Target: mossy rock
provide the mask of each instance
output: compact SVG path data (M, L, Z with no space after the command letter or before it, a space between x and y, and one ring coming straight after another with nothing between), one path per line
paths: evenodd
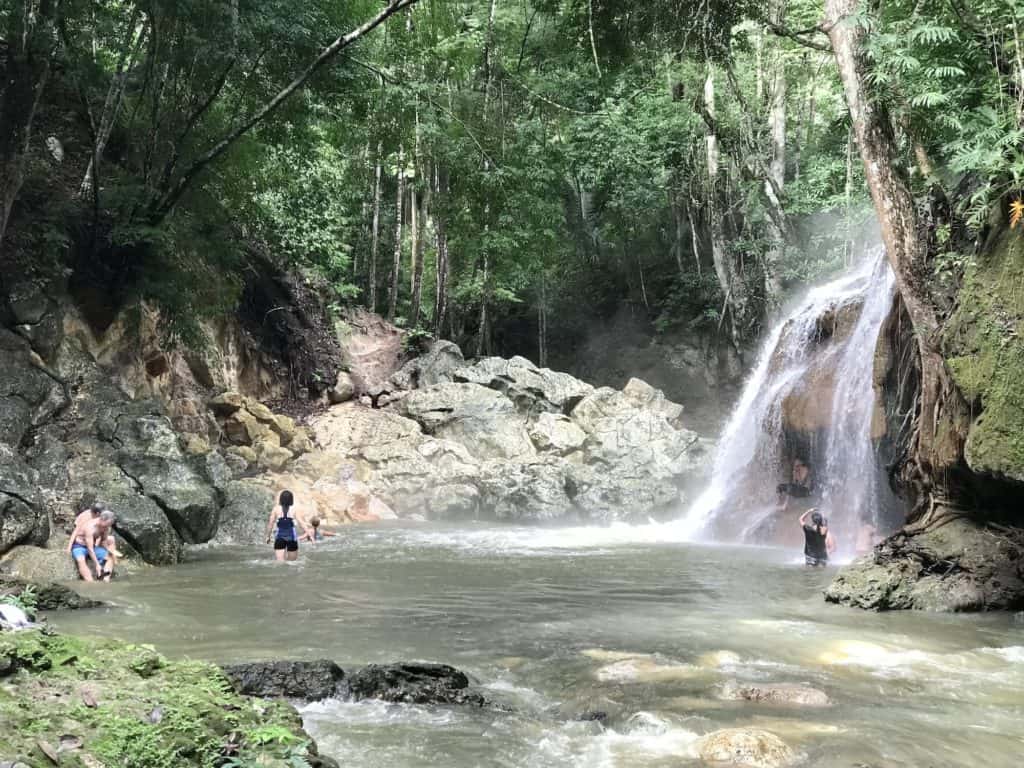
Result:
M316 757L316 746L302 728L301 719L291 705L238 695L218 667L206 663L169 661L147 646L90 640L38 631L0 635L0 745L0 758L34 766L51 764L45 753L60 746L62 737L81 741L80 748L61 750L59 765L72 768L101 765L129 768L172 768L220 765L233 756L240 765L293 765L299 756L313 765L330 765L334 762Z
M965 276L958 298L958 308L945 327L943 348L952 377L976 413L965 447L965 457L971 469L978 473L1024 481L1024 234L1006 228L997 229Z

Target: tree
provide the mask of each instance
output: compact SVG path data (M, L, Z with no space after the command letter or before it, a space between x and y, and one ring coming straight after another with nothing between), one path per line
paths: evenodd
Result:
M908 182L902 173L891 120L884 103L872 98L869 63L865 45L866 30L859 0L826 0L826 26L835 55L855 135L865 169L868 187L878 216L889 261L895 274L900 297L914 327L921 374L920 397L915 438L912 449L918 511L924 522L937 510L936 502L946 502L945 474L960 462L962 456L964 404L950 376L939 347L939 320L929 293L928 249L918 220L915 201Z

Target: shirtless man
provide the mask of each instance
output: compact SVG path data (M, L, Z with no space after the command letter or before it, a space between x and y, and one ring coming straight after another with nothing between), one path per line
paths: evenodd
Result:
M94 575L108 582L112 575L115 562L115 556L112 544L113 540L112 529L116 519L114 513L104 509L97 517L93 518L89 509L90 515L82 513L69 541L69 550L83 580L90 582L95 580ZM92 561L92 566L87 562L87 558Z

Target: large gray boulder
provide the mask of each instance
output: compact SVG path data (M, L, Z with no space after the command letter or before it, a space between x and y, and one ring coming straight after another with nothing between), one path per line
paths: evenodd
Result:
M510 462L495 460L485 462L477 482L481 497L480 512L499 520L522 522L548 521L574 514L576 507L569 493L571 488L569 463L556 457L544 457L525 462Z
M567 413L581 400L592 391L593 387L568 374L537 367L524 357L503 358L491 357L480 360L472 365L458 369L453 375L453 381L477 384L502 392L522 411L537 412L546 410Z
M305 701L320 701L334 696L344 678L344 671L331 660L302 661L276 660L278 661L242 663L223 666L222 670L237 692L244 695L268 698L287 698Z
M551 412L542 412L530 427L529 432L530 437L538 451L545 452L551 452L563 455L569 454L582 448L587 438L587 434L567 416Z
M396 390L409 390L428 387L436 384L453 382L454 373L466 365L461 349L450 341L440 340L433 343L427 352L405 363L400 370L393 375L391 381Z
M19 446L30 429L41 424L63 404L63 392L57 383L37 366L31 362L34 354L26 340L5 329L0 327L0 359L3 363L0 367L0 442L15 447Z
M969 520L959 518L927 532L912 535L901 532L877 546L872 553L841 570L826 592L826 601L872 610L912 609L953 612L1024 609L1024 546L1001 531L986 529Z
M220 511L219 526L214 542L221 544L239 544L252 545L261 544L265 541L266 527L269 514L275 503L274 493L268 488L255 482L241 480L227 483L223 490L225 502Z
M44 543L49 535L48 519L42 509L38 493L38 475L7 445L0 442L0 555L21 543Z
M451 383L437 385L413 392L401 401L400 407L405 415L419 423L427 434L460 443L479 458L498 458L511 459L532 456L535 451L526 429L526 423L511 401L501 393L476 384L461 384Z
M396 703L467 705L481 707L487 703L482 695L470 688L469 678L462 672L448 665L425 663L399 663L385 665L371 664L349 675L345 682L348 693L354 700L375 699Z
M120 445L116 459L121 470L138 485L141 492L157 503L167 516L183 541L194 544L209 541L217 529L219 507L216 494L210 482L195 469L181 449L177 435L165 417L142 417L124 421L119 425L118 436Z

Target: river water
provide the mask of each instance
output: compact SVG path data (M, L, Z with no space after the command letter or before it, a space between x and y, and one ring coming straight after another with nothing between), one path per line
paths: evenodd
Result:
M52 617L59 630L152 643L167 655L225 662L277 658L332 658L345 667L371 662L425 660L452 663L471 674L491 698L510 706L512 712L329 701L304 707L305 722L326 753L358 768L407 768L429 766L618 767L698 766L694 745L699 735L722 727L757 726L776 732L815 767L888 766L1019 766L1024 745L1024 622L1008 615L872 614L826 605L820 593L834 572L798 566L799 553L766 548L699 546L673 541L671 526L551 529L476 527L355 527L289 564L274 563L268 550L233 548L199 550L181 567L148 571L123 582L91 587L113 606ZM718 690L731 681L807 683L828 693L833 707L805 709L721 701ZM605 725L576 719L594 709L608 713Z

